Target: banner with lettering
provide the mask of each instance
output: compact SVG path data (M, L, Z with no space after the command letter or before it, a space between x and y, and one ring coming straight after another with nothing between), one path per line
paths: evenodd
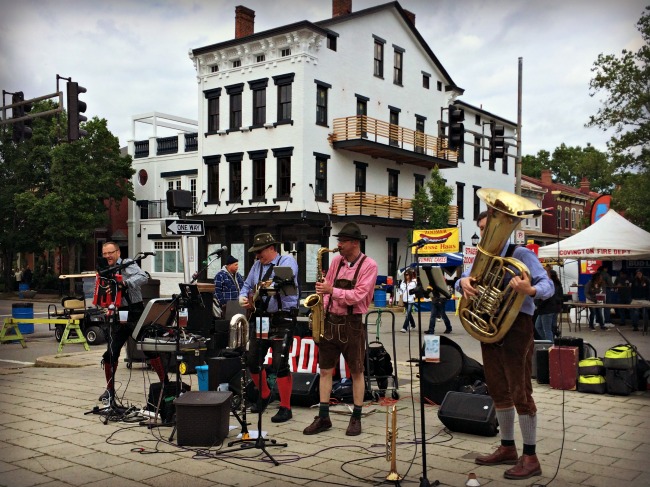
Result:
M414 230L412 242L415 244L419 242L419 245L413 246L412 253L415 254L417 248L419 254L435 254L459 251L459 228L445 228L443 229L434 229Z

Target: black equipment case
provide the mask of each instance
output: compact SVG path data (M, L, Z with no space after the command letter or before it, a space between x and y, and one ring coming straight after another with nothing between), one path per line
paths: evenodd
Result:
M495 436L498 431L498 425L496 417L496 413L492 399L487 395L466 393L453 391L448 391L438 411L438 416L440 420L449 430L458 432L484 436Z

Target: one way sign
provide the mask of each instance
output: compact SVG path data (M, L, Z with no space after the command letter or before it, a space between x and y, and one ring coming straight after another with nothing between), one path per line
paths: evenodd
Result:
M180 236L184 235L189 236L205 236L204 227L204 222L196 220L164 220L162 231L163 235L168 236Z

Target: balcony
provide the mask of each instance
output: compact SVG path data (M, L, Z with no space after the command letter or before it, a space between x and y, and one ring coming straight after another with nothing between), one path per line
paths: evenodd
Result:
M333 130L328 139L335 149L342 149L371 156L375 158L382 158L405 164L410 164L430 169L436 166L440 168L457 168L457 151L448 148L446 139L437 137L362 115L333 119Z
M411 199L361 192L355 192L351 193L332 193L331 211L333 215L342 216L367 216L413 221L412 201Z

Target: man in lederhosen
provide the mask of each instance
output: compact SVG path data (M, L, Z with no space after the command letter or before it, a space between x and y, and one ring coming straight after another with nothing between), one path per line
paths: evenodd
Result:
M278 412L270 420L275 423L285 422L292 418L292 414L290 401L293 383L289 365L289 352L294 333L291 310L298 307L298 265L291 255L280 255L274 246L278 244L270 233L255 234L253 245L247 251L255 254L256 259L240 291L239 302L243 307L254 311L251 317L247 363L250 376L260 395L260 408L264 411L271 399L271 392L267 382L266 371L261 365L269 347L273 347L273 366L276 370L276 382L280 398L280 406ZM291 267L294 278L292 285L285 287L286 283L277 283L274 267ZM268 315L270 323L267 339L257 339L255 333L256 319ZM271 294L259 293L255 301L253 297L258 284L268 282L264 287L275 291ZM260 412L255 405L251 412ZM285 291L293 286L291 291Z
M106 381L106 389L98 400L105 402L112 402L115 397L115 374L119 361L120 351L132 333L136 324L144 310L141 286L148 282L148 277L135 261L128 259L121 259L119 246L114 242L105 242L102 248L102 255L106 260L108 268L116 268L115 274L121 274L122 278L120 286L122 293L120 308L128 311L127 324L110 322L110 335L107 339L107 349L103 356L101 364L104 369ZM158 375L161 382L168 382L160 356L149 360L150 364ZM109 286L107 291L112 292Z
M316 282L316 292L323 296L323 306L326 314L323 335L319 343L320 391L320 399L319 414L310 425L302 431L306 435L313 435L329 429L332 425L329 415L329 403L333 382L334 370L342 353L351 373L354 405L353 412L345 435L354 436L361 434L361 415L365 390L364 367L366 348L366 329L363 323L363 316L367 311L372 298L378 272L377 263L360 251L361 240L367 238L355 223L347 223L337 235L339 255L334 257L323 282Z

